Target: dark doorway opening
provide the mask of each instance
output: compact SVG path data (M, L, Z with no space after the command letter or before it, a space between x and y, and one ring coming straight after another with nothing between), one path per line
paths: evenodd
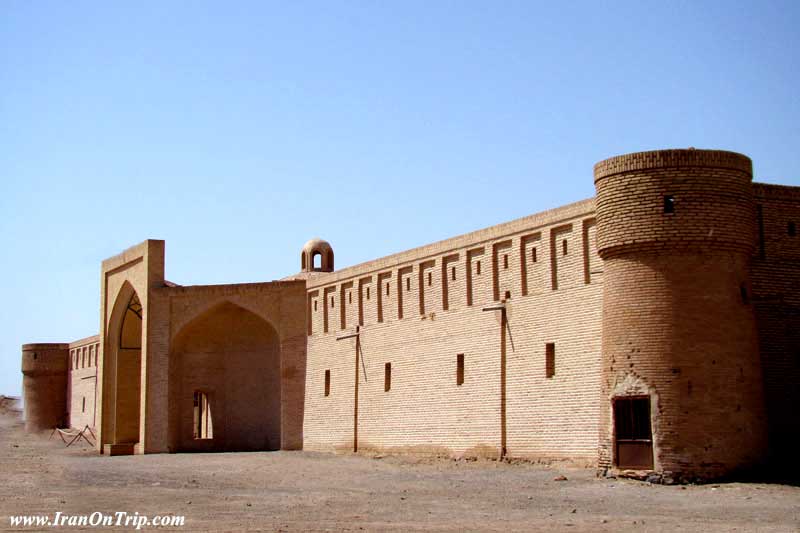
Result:
M615 462L617 467L627 469L653 469L653 459L652 436L650 414L650 397L645 397L615 398L613 404L615 428Z

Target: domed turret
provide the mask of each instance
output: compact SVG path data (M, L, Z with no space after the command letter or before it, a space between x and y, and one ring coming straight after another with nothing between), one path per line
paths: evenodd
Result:
M748 157L732 152L688 149L634 153L609 159L596 164L598 251L604 261L601 406L599 464L609 468L651 470L676 478L708 480L758 463L766 444L762 385L754 315L749 299L749 261L755 245L755 208L751 189L752 165Z
M326 241L319 238L315 238L308 241L303 247L301 254L301 270L304 272L332 272L334 269L334 254L331 245Z

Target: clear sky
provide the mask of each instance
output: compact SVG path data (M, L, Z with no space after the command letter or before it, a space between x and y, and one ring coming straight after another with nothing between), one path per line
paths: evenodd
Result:
M149 237L167 240L167 278L183 285L266 281L297 272L302 244L316 235L332 242L339 268L593 196L592 165L603 158L634 151L678 147L719 148L743 152L753 158L756 180L800 185L800 2L672 2L399 1L183 2L54 2L0 1L0 280L0 393L20 394L20 345L27 342L67 342L98 332L100 261Z

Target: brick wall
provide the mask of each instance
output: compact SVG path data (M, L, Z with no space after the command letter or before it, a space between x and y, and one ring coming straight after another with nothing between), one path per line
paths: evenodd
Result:
M765 446L764 405L753 307L741 291L749 285L749 261L754 245L755 212L751 188L750 160L738 153L697 150L672 150L625 155L598 164L595 168L599 252L604 261L603 333L599 465L615 466L613 400L625 396L649 396L655 469L690 478L716 477L761 462Z
M794 458L795 444L800 436L800 414L797 409L800 399L797 385L800 381L800 235L800 188L755 183L754 190L757 213L757 248L752 259L752 297L759 333L759 344L765 382L765 391L769 428L770 453L772 462L783 471L793 472L795 477L800 470ZM792 224L796 230L792 236Z
M86 425L93 429L96 425L97 373L97 359L99 352L99 336L94 336L69 343L70 360L68 404L69 408L69 425L74 428L83 429Z
M382 450L474 456L499 455L504 444L508 456L596 464L602 273L595 251L593 201L586 201L314 278L309 280L308 295L311 328L308 343L304 448L320 450L353 450L357 424L359 450ZM355 285L353 307L363 309L359 338L335 339L355 331L348 305L331 304L330 295L340 294ZM545 374L545 344L556 343L556 374L548 379ZM456 384L457 354L464 354L464 383ZM481 309L505 301L506 327L501 312ZM385 391L386 362L391 364L391 390ZM595 277L586 279L586 265L595 265ZM326 371L330 377L330 394L325 396ZM341 329L340 313L346 314L346 328ZM324 312L328 312L328 332L324 331ZM356 378L359 386L356 417Z
M655 470L693 477L715 477L762 460L768 424L771 457L776 464L791 464L800 420L797 413L800 354L800 192L798 188L751 183L751 161L738 153L689 149L646 152L611 158L594 166L598 197L334 272L330 245L317 239L304 246L305 271L280 282L217 286L178 287L164 281L164 241L146 241L102 263L100 335L65 345L24 345L25 402L32 427L56 423L68 413L72 427L98 426L100 445L131 437L139 453L206 448L188 441L190 391L206 388L224 396L263 399L266 403L239 404L216 413L243 435L279 432L282 449L399 451L463 456L507 456L609 467L615 465L613 399L635 396L650 397ZM142 346L136 368L126 372L117 356L121 317L133 293L142 303ZM321 269L311 272L311 255L323 253ZM243 346L266 323L260 344ZM249 443L208 449L264 448ZM554 366L547 365L547 345L553 346ZM258 353L279 364L265 369ZM136 393L120 400L127 386Z
M169 358L169 451L192 450L298 449L302 447L303 408L306 368L306 294L304 281L283 281L279 282L209 286L163 287L153 291L153 296L167 308ZM196 442L192 436L192 401L195 390L209 393L214 424L214 441Z
M67 397L68 393L69 345L61 343L38 343L22 345L21 369L23 374L24 414L26 431L35 432L64 427L67 423L68 415Z

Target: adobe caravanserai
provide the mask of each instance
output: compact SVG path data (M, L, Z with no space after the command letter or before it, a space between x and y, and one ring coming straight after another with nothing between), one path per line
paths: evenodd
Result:
M597 197L337 271L332 247L320 239L307 242L300 255L301 272L277 282L183 287L164 280L164 241L148 240L102 262L100 332L97 336L65 344L26 344L22 348L26 426L32 431L65 426L96 427L99 451L108 455L192 451L277 450L377 451L553 460L603 468L650 471L679 480L712 479L768 464L793 465L800 420L800 236L800 188L752 182L751 159L733 152L689 149L635 153L604 160L594 167Z

